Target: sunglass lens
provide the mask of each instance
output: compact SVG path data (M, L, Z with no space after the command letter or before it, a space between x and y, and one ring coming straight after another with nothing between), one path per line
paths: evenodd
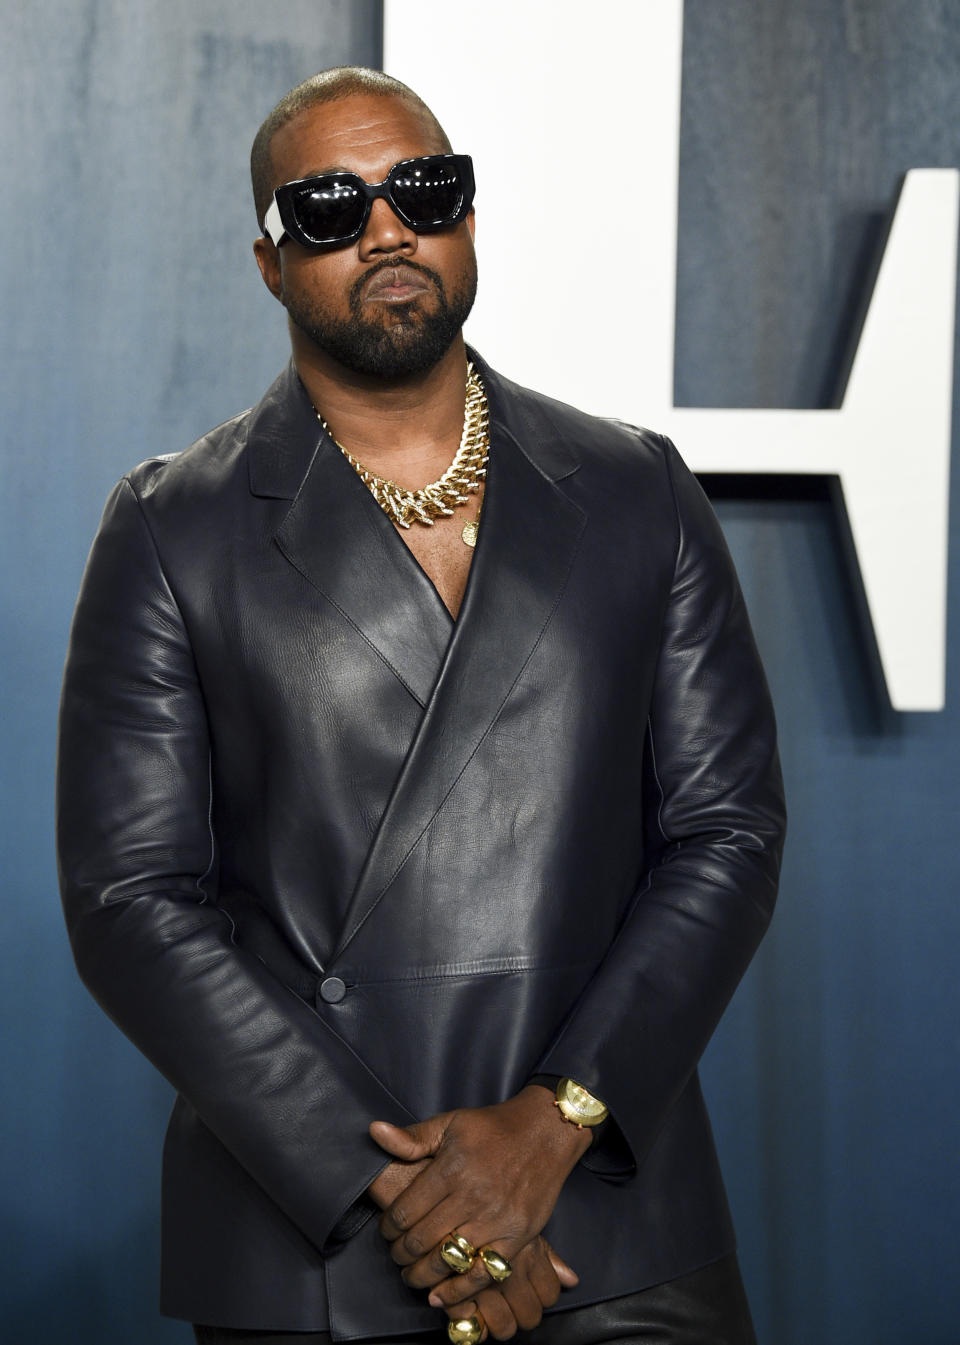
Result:
M403 166L391 181L391 193L396 204L414 227L420 226L441 225L452 220L461 206L463 198L463 188L459 171L456 165L439 163L426 163L419 166L412 164Z
M297 221L305 234L315 243L333 242L348 237L357 232L362 224L366 205L365 195L348 181L331 178L328 182L300 192L294 198L293 203Z

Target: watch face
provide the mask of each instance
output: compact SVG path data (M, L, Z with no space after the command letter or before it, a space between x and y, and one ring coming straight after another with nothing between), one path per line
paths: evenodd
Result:
M565 1115L582 1125L589 1126L597 1125L607 1117L608 1110L605 1104L572 1079L563 1078L558 1086L557 1098Z

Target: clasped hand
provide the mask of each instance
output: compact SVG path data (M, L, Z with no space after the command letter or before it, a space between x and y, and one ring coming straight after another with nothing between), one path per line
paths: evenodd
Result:
M590 1143L590 1135L560 1121L548 1089L531 1084L514 1097L493 1106L445 1112L403 1129L381 1121L370 1124L370 1136L394 1159L368 1189L382 1211L379 1225L407 1285L430 1290L430 1304L445 1308L451 1317L468 1316L478 1308L490 1333L500 1340L511 1337L518 1327L530 1330L559 1296L562 1286L574 1286L579 1278L539 1235L553 1210L567 1176ZM490 1247L511 1262L514 1274L496 1286L479 1256L468 1273L454 1275L440 1256L440 1245L455 1232L477 1248Z

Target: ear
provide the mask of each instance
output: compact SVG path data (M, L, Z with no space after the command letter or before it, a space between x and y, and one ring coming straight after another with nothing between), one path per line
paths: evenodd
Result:
M475 209L472 205L466 217L466 223L472 239L473 241L475 238Z
M279 253L278 249L271 239L262 235L253 242L253 251L264 283L273 295L279 302L283 303L282 292L282 280Z

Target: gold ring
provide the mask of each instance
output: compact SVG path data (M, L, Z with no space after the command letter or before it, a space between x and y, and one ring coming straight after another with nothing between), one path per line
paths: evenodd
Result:
M498 1283L507 1280L513 1272L513 1268L508 1260L495 1250L489 1247L481 1247L478 1253L492 1279Z
M483 1330L483 1322L477 1314L466 1318L451 1320L448 1325L447 1332L449 1339L457 1345L477 1345L481 1338Z
M462 1274L468 1272L473 1266L477 1251L467 1239L457 1234L453 1234L441 1244L440 1253L441 1258L448 1267L458 1273Z

